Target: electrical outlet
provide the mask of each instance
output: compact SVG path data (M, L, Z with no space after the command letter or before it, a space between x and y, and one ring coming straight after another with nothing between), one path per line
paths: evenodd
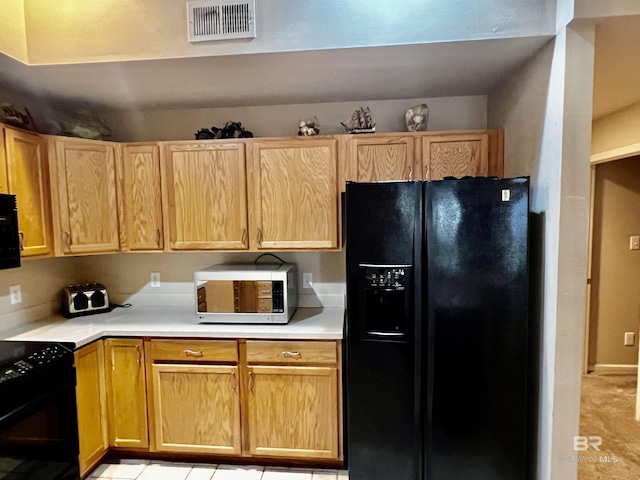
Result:
M634 346L635 344L635 332L625 332L624 337L624 345L627 346Z
M313 277L312 273L308 273L307 272L303 273L303 288L310 289L313 287Z
M12 305L22 303L21 285L13 285L15 286L10 286L10 302Z
M630 250L640 250L640 236L630 236Z
M160 273L158 272L151 272L150 277L150 286L155 288L160 287L161 283L160 282Z

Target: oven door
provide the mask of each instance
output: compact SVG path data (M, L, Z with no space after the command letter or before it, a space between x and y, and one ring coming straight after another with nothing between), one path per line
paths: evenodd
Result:
M78 457L79 448L78 439L75 388L75 374L68 380L43 394L34 395L28 399L24 399L9 412L4 412L0 418L0 480L76 480L80 479Z

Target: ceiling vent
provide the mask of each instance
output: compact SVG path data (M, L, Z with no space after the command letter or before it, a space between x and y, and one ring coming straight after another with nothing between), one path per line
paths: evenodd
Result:
M233 39L256 38L255 11L255 0L208 0L187 2L188 14L189 43Z

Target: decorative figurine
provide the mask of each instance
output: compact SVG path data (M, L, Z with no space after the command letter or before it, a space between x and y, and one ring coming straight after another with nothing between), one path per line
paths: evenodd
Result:
M301 119L299 123L299 127L298 136L313 136L318 135L320 130L319 127L319 123L318 119L314 114L314 116L306 118Z
M98 140L104 139L111 135L111 130L102 119L101 119L93 112L81 109L77 111L75 116L68 120L61 122L62 131L64 135L75 137Z
M195 135L195 140L204 139L219 139L242 138L253 138L253 132L246 130L242 127L241 122L228 121L223 128L218 128L213 125L209 131L209 129L203 128L197 131Z
M347 123L340 122L347 133L357 134L358 133L375 133L375 125L372 120L372 116L369 107L361 107L360 109L356 109Z
M427 131L427 126L429 114L429 110L427 104L420 104L408 109L405 114L405 118L407 129L410 132Z

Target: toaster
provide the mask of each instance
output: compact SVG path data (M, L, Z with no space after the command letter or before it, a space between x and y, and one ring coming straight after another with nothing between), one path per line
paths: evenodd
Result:
M67 317L74 317L105 312L110 310L110 305L108 295L105 286L99 283L85 283L87 284L73 285L64 288L63 297L63 314Z

